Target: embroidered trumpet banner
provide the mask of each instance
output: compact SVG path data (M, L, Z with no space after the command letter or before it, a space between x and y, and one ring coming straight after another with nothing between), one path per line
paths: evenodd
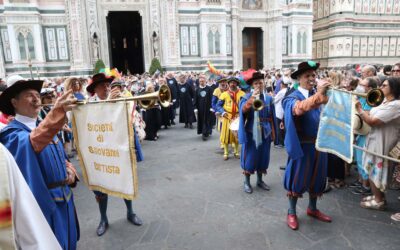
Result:
M335 154L346 162L351 163L353 156L353 146L352 146L354 137L353 132L353 118L355 111L355 105L353 96L349 93L341 91L336 91L335 89L328 91L329 101L322 110L320 120L317 138L316 141L316 149L319 151Z
M84 178L86 183L91 190L95 190L122 198L131 200L136 197L138 188L133 126L130 114L132 110L132 102L119 102L111 103L101 103L82 105L73 110L73 126L77 149Z

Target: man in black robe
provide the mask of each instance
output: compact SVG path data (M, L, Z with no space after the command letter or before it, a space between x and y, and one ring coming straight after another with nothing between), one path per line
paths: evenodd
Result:
M196 118L195 117L193 104L194 92L192 85L185 81L185 75L181 74L179 77L178 89L179 101L180 105L179 118L179 122L181 123L185 123L185 128L189 128L192 129L193 127L192 123L196 122Z
M195 111L197 114L197 134L201 134L204 141L211 135L212 131L212 123L211 125L213 115L211 111L212 107L211 103L213 91L210 87L206 85L206 79L204 75L200 75L198 79L199 81L199 87L195 90L194 103Z
M161 106L161 126L164 126L164 129L169 129L167 128L171 126L171 121L170 116L171 118L171 112L173 105L172 100L172 96L171 98L171 102L169 106L167 107ZM165 78L161 77L159 77L158 82L160 86L164 85L168 86Z
M145 122L146 126L145 129L146 135L145 140L157 141L158 139L158 132L161 127L162 118L161 115L161 110L160 106L157 102L154 106L147 108L145 112L143 112L143 118ZM146 87L146 93L154 93L156 89L156 87L152 84L154 83L149 83Z
M207 83L207 86L211 89L211 93L213 94L215 89L219 87L218 86L215 80L211 78L210 78ZM216 124L216 118L215 111L212 107L212 101L211 102L211 109L212 115L210 121L210 122L212 129L214 129ZM211 99L212 100L212 96Z
M173 73L171 72L167 74L166 80L171 92L171 100L173 104L170 109L169 114L170 123L171 125L175 125L174 119L175 119L176 114L176 110L179 106L178 95L177 91L178 85L177 81L174 77Z

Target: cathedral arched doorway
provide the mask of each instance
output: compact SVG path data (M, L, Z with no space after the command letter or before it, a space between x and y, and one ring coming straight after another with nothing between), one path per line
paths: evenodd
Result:
M243 69L246 70L250 68L258 70L263 68L263 32L261 28L244 28L242 32L242 40L243 52L242 50L243 58Z
M107 16L110 58L110 65L112 68L116 68L126 74L128 71L132 74L144 72L143 36L142 27L142 19L138 11L112 11Z

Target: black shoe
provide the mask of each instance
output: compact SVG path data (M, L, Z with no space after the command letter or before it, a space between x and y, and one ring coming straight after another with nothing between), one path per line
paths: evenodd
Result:
M165 124L164 129L168 129L168 126L166 125Z
M247 194L251 194L253 191L253 190L250 184L247 184L245 181L244 183L244 192L249 193Z
M351 192L354 194L361 195L372 195L371 189L370 188L366 188L362 186L358 188L354 188Z
M324 188L323 193L327 193L331 191L332 189L330 185L328 184L326 184L325 189Z
M189 124L189 128L192 129L193 129L193 125L191 124Z
M128 215L127 216L127 220L133 224L137 226L141 226L143 223L141 219L135 214L130 214Z
M188 128L188 124L185 124L184 128Z
M348 185L348 187L353 188L358 188L362 186L362 184L357 180L353 182Z
M101 221L100 224L99 224L96 232L98 236L101 236L107 231L108 227L109 226L107 222Z
M173 122L172 120L171 125L176 125L174 121Z
M257 182L257 186L262 189L268 191L270 190L270 187L263 181L259 182Z
M205 141L207 140L207 136L206 135L202 135L202 140Z

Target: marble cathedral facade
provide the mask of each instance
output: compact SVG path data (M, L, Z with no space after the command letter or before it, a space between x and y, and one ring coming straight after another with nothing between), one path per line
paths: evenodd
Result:
M149 69L152 58L157 57L166 70L205 70L209 60L219 69L234 70L252 67L282 68L295 65L302 60L311 58L313 50L312 35L313 9L311 0L64 0L0 0L0 78L17 72L29 77L31 71L34 76L87 75L91 74L96 61L101 58L107 66L113 66L113 50L119 43L123 43L123 49L127 49L131 46L139 46L141 53L137 60L143 64L143 70ZM110 25L110 15L121 12L131 12L140 15L141 35L134 42L114 40L110 35L115 30L132 24L122 23L116 27ZM324 32L318 39L324 39ZM318 40L314 44L322 44Z
M313 13L314 19L312 49L312 57L316 60L320 62L322 67L334 68L357 64L392 64L400 62L400 0L313 0Z

